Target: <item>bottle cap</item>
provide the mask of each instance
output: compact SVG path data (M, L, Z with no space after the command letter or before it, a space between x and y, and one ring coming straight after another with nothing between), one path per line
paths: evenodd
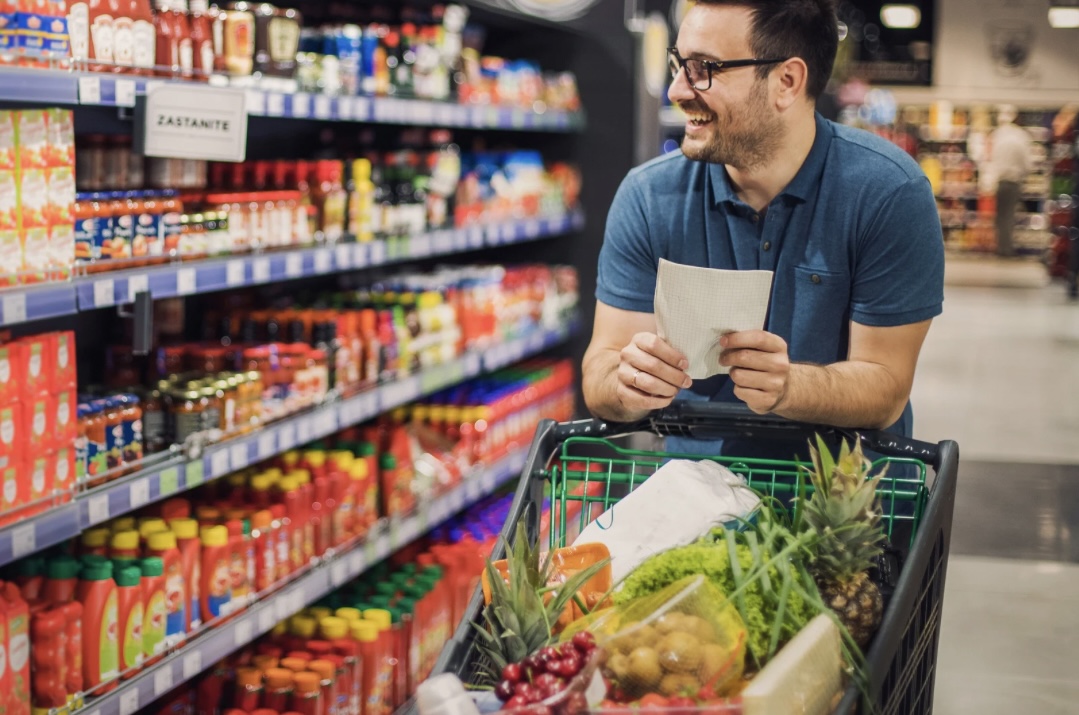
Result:
M268 529L272 524L273 516L270 510L261 510L254 513L251 518L251 526L256 529Z
M236 682L237 686L242 687L260 688L263 683L263 672L255 668L238 668L236 671Z
M98 549L107 547L111 533L109 529L105 527L101 527L88 530L84 532L81 537L81 545L86 548Z
M48 579L53 580L66 580L77 579L81 566L77 560L69 556L61 556L48 561L46 568L46 574Z
M156 551L167 551L177 548L177 537L175 533L171 531L160 531L150 535L148 539L148 545L151 550Z
M332 609L322 606L314 606L307 609L308 614L315 619L319 621L324 618L330 617L333 613Z
M364 619L373 623L378 627L380 631L390 629L392 622L392 615L390 610L386 609L374 608L364 612Z
M321 680L319 674L312 672L299 672L295 675L294 682L295 692L301 694L319 694L321 686Z
M222 547L227 546L229 538L229 532L227 528L223 526L212 526L201 529L201 540L204 547Z
M80 579L86 581L98 581L111 580L113 573L113 563L102 558L101 560L84 561L83 566L80 572Z
M348 633L348 621L340 617L325 617L320 622L320 627L323 637L331 640L335 640L347 637Z
M308 669L313 672L318 674L322 681L334 680L336 672L336 667L334 663L328 660L322 659L313 660L308 663Z
M130 564L121 566L115 569L113 578L118 587L137 587L141 585L142 572L141 568L135 564Z
M281 659L280 662L281 667L289 670L295 673L299 673L304 672L307 668L308 660L293 656Z
M134 530L127 530L115 533L114 532L111 543L111 548L115 550L122 550L127 551L138 550L139 546L140 536L138 532Z
M140 521L138 530L141 538L145 541L151 534L168 530L168 526L164 520L156 517L146 518Z
M144 578L149 578L164 576L164 567L163 560L158 557L149 557L141 560L139 564Z
M254 667L266 674L270 670L278 667L279 661L278 657L267 654L253 656L252 661Z
M336 610L335 615L338 619L345 621L345 625L348 626L353 622L362 619L363 615L360 610L355 608L344 607Z
M199 525L196 520L188 518L175 519L170 521L170 527L172 531L177 539L194 539L199 537Z
M136 519L133 517L124 516L126 517L118 517L111 522L111 530L114 534L120 532L129 531L135 529L136 525Z
M350 633L353 639L362 643L373 642L378 639L380 628L374 621L366 620L359 620L350 623Z
M324 466L326 462L326 456L325 452L313 450L307 450L303 454L304 461L314 469L318 469Z
M294 672L285 668L274 668L266 671L265 676L265 681L266 687L274 689L292 688L294 677Z
M289 622L291 632L296 637L309 639L314 637L317 629L317 621L313 618L305 616L294 616Z

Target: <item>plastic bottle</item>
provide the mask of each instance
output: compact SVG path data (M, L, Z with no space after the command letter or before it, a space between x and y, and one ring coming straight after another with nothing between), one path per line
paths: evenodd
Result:
M77 598L83 604L83 655L84 687L88 694L96 695L113 690L116 686L116 682L103 683L116 677L118 673L119 658L117 638L118 626L118 600L115 583L112 578L113 566L111 561L85 561L81 572Z
M321 712L325 715L340 715L338 708L338 689L336 664L329 660L318 659L308 662L308 670L319 675L320 687Z
M274 554L275 580L280 581L285 579L291 574L293 569L291 557L292 537L291 532L291 519L288 515L287 508L284 504L273 504L270 509L274 522Z
M236 520L231 520L225 523L229 536L228 541L229 567L231 594L230 613L245 608L251 596L251 587L248 581L247 554L247 543L244 536L244 522Z
M64 674L65 664L65 619L61 608L36 612L32 618L30 627L31 641L30 655L33 678L31 683L30 704L36 713L48 712L53 709L65 708L67 701L67 693Z
M321 677L316 673L309 672L301 672L294 675L294 688L291 700L291 710L302 715L326 715L323 709Z
M309 663L311 659L308 653L301 651L292 651L293 654L280 660L281 667L292 671L294 674L306 671Z
M190 503L187 499L179 498L175 498L165 501L161 506L160 512L162 518L168 522L171 529L171 524L174 520L181 519L189 519L191 515L191 507Z
M15 583L19 586L23 599L29 602L36 602L41 596L45 583L46 561L42 556L38 555L25 558L16 564L16 570Z
M167 613L164 563L160 557L149 557L141 560L140 565L142 572L142 584L144 604L143 649L147 659L145 664L150 665L160 660L167 649L166 639L166 629Z
M265 676L265 685L261 703L263 707L281 713L286 712L290 704L293 688L294 675L293 671L283 668L277 668L266 671Z
M321 635L331 643L334 654L341 659L345 671L340 686L338 701L339 715L354 715L360 711L360 698L362 674L361 655L359 643L349 637L350 621L337 616L322 619L320 625ZM338 609L338 613L347 609Z
M350 624L350 633L353 639L360 645L362 674L361 682L362 712L368 714L385 712L384 684L379 682L379 672L382 665L380 658L379 639L379 627L375 622L368 620L359 620Z
M94 554L102 556L108 556L111 533L107 527L100 527L87 530L81 534L79 555L85 555Z
M200 535L202 544L201 557L200 610L205 620L209 621L230 612L232 595L231 590L229 542L229 533L227 528L223 526L203 527Z
M114 579L117 588L119 656L119 667L121 672L130 671L124 677L132 677L142 665L145 659L143 636L145 616L145 607L142 583L142 572L140 567L133 564L122 566L115 570Z
M132 529L113 533L108 556L113 559L124 560L136 560L141 556L140 551L140 536L138 531Z
M192 44L195 77L200 80L207 81L215 66L215 60L214 43L212 33L212 23L209 13L206 0L189 0L189 11L190 37Z
M254 587L257 592L262 593L271 587L277 580L275 565L276 535L273 529L273 516L269 510L263 509L253 514L251 520L251 543L254 550L255 561Z
M263 673L255 668L238 668L236 672L235 693L233 700L234 705L242 711L250 713L257 709L262 701L264 692L263 681Z
M290 473L297 481L300 498L298 515L303 529L303 565L308 564L315 555L315 524L313 518L313 504L315 500L314 489L309 471L305 469L296 469Z
M185 607L185 632L190 633L201 626L201 606L200 597L201 575L201 542L198 532L198 523L192 519L177 519L170 522L171 528L176 537L177 547L180 555L181 571L184 589L183 595Z
M50 605L62 605L75 600L78 587L78 580L80 564L77 560L69 556L63 555L50 560L47 564L47 572L42 595L44 602Z
M73 709L81 706L84 680L83 657L83 608L81 603L77 601L61 607L65 617L65 657L66 661L65 682L69 704Z
M166 646L170 648L183 642L187 627L186 599L182 558L175 533L171 531L163 531L149 535L147 555L160 558L164 564L166 616L166 627L165 632Z
M290 536L289 553L290 573L300 569L307 563L305 556L305 531L301 501L300 485L296 476L290 475L279 480L278 489L281 495L281 501L291 521L291 525L288 530Z

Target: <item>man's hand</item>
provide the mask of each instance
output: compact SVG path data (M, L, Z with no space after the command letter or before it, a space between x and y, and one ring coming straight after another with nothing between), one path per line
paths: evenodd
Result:
M786 342L778 336L764 331L742 331L728 334L720 338L720 346L724 349L720 356L720 364L730 368L730 376L735 385L734 394L748 405L755 413L762 414L773 412L780 408L788 393L791 375L791 365Z
M671 403L680 390L691 386L692 381L685 372L688 367L688 361L684 355L650 331L634 334L629 344L621 350L617 376L619 382L618 399L627 411L649 411L665 407Z

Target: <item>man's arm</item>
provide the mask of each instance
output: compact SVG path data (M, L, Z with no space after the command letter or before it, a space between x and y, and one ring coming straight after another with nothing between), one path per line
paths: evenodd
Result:
M656 336L655 314L622 310L597 301L592 340L583 359L583 388L586 404L593 414L603 419L621 422L628 422L643 418L648 412L670 405L679 390L691 386L691 381L684 371L689 366L686 357Z
M774 413L793 420L846 427L885 429L901 417L909 398L919 354L931 322L927 321L892 327L870 327L851 321L849 360L825 366L790 363L786 343L778 336L762 331L734 332L720 340L724 349L720 363L731 367L731 378L736 384L735 395L757 413Z

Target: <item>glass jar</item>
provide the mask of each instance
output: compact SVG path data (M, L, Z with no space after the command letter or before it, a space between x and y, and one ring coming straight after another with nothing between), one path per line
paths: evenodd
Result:
M219 375L212 385L221 397L221 414L220 429L224 435L235 433L237 425L236 419L237 395L236 384L229 375Z
M183 388L172 392L172 423L174 427L174 439L176 443L183 444L191 437L201 434L207 401L201 394L198 388L190 389Z
M148 454L156 453L164 450L168 445L165 405L162 392L158 387L145 391L142 402L142 415L144 451Z
M222 433L224 391L218 389L215 382L203 383L199 390L200 394L206 401L202 422L203 430L211 441L220 440Z
M261 372L255 371L247 371L244 376L246 391L246 399L249 424L255 429L265 421L262 397L265 388Z
M144 452L143 437L143 412L140 399L136 396L131 394L126 394L116 397L120 404L122 426L124 438L123 455L124 464L137 465L142 460Z

